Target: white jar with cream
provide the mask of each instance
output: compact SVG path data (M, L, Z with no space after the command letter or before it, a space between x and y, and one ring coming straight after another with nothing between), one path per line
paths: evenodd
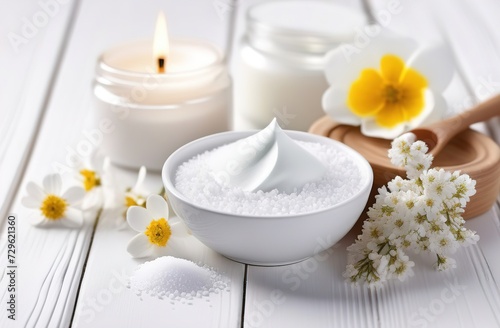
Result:
M323 71L325 53L343 43L352 41L358 27L365 23L365 19L362 15L347 8L324 1L310 1L287 0L261 3L250 8L247 13L246 22L246 33L239 47L239 52L235 68L235 91L234 100L236 120L236 128L263 128L276 116L283 128L307 131L312 123L324 114L321 104L321 98L328 85Z

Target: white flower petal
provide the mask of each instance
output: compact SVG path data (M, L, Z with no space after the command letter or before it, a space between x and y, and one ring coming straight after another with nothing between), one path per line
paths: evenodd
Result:
M112 170L110 168L107 172L103 172L103 176L101 178L101 182L103 186L113 193L123 202L125 193L123 190L118 188L118 178L116 175L116 170ZM119 197L117 196L120 195Z
M51 194L60 195L62 184L62 179L60 175L61 174L48 174L43 180L43 186L46 192Z
M41 202L30 196L26 196L21 199L21 204L26 207L29 208L38 208L41 206Z
M420 115L408 123L408 129L413 129L417 127L433 123L443 119L444 114L448 107L446 100L439 94L433 94L429 91L426 91L425 98L425 107L421 115Z
M328 83L332 86L341 87L349 87L352 83L352 82L358 78L361 70L371 67L376 69L379 65L380 58L369 57L363 55L363 51L350 44L343 44L326 54L325 65L325 72ZM358 51L350 55L349 56L350 51L354 51L354 50Z
M152 244L148 240L147 236L142 233L140 233L130 240L130 241L127 246L127 252L133 256L134 258L138 258L148 256L151 252L152 248Z
M174 222L171 221L173 220L169 220L169 223L171 228L172 236L179 237L185 237L189 235L189 230L185 224L184 223L180 221Z
M412 39L397 35L387 29L383 29L377 37L370 39L368 43L362 47L355 44L343 44L330 52L326 55L325 74L330 85L342 88L348 88L359 76L362 70L369 68L380 69L380 60L384 55L389 54L396 55L406 62L417 49L417 43Z
M88 166L93 170L97 171L101 172L100 171L102 167L104 158L103 154L96 149L96 150L93 151L88 158L86 162L87 166Z
M361 130L362 134L366 136L387 139L393 139L397 137L405 131L405 123L400 124L395 127L390 129L382 127L376 123L375 118L367 118L363 120L361 126Z
M42 188L38 185L33 182L28 182L26 186L27 191L30 196L31 196L36 200L40 202L42 202L44 199L46 195L46 194Z
M110 169L111 167L111 161L109 157L107 155L103 160L102 167L102 172L104 176Z
M334 120L339 123L358 126L361 124L361 118L356 115L348 108L347 104L347 100L348 90L342 89L335 87L330 87L324 94L322 99L323 107L324 111Z
M445 117L445 115L448 110L448 103L445 99L441 94L434 94L433 96L434 108L430 114L425 118L421 124L429 124L434 123L441 120Z
M94 189L88 192L86 192L82 203L82 207L84 210L95 209L101 208L104 202L103 189L101 188L94 188Z
M126 215L128 224L137 232L144 232L150 223L152 219L150 213L145 208L138 206L131 206L127 211Z
M147 170L145 166L141 166L139 170L138 177L134 186L133 185L132 191L137 192L141 192L143 182L144 182L147 172Z
M61 225L62 224L67 227L74 228L78 228L82 226L83 224L83 216L81 211L71 207L68 207L66 210L65 217L61 219L60 218Z
M28 220L31 225L39 227L39 226L43 226L47 221L45 218L39 215L31 215Z
M68 189L62 194L62 198L64 198L68 203L72 204L76 204L82 200L84 200L83 199L85 195L85 191L82 187L74 186Z
M408 63L408 66L412 67L427 79L430 89L436 93L440 93L445 90L451 81L454 73L454 58L448 46L444 44L434 44L422 48L418 50Z
M146 203L146 207L147 209L150 213L152 217L151 218L156 220L162 218L168 219L169 212L168 205L164 198L159 195L150 195L147 199Z
M184 224L184 222L180 217L176 216L173 216L168 219L169 224L171 225L179 223L179 222Z
M117 230L121 231L122 230L126 230L130 229L130 226L127 221L123 220L120 215L120 217L116 220L116 224L115 225Z
M177 238L172 236L168 241L167 244L162 252L162 253L174 256L177 255L182 254L184 247L185 249L185 244L183 240L181 238Z

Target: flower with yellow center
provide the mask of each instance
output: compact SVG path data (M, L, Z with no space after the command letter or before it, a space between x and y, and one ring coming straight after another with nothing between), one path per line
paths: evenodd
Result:
M40 210L43 216L50 220L57 220L62 218L66 212L67 204L66 200L61 197L54 195L50 194L45 197L40 207Z
M145 207L146 203L146 201L144 197L142 195L138 194L129 193L125 195L125 205L127 209L132 206L138 206Z
M161 218L157 220L152 220L146 229L145 234L148 238L150 243L155 245L164 247L167 243L171 235L171 230L170 226L165 218Z
M349 90L347 103L350 110L359 117L375 117L376 123L382 127L388 128L392 128L402 123L408 122L417 117L422 113L425 105L424 93L427 87L427 81L420 73L413 69L406 67L402 59L394 55L387 54L382 57L380 64L380 70L369 68L362 70L359 79L354 82Z
M123 216L124 220L126 217L127 211L130 207L135 206L140 206L145 208L146 204L146 198L149 193L144 187L144 181L147 174L147 170L143 165L139 170L138 174L137 179L133 187L126 188L125 190L117 190L116 198L121 203Z
M85 193L83 188L75 186L69 188L62 193L62 180L60 174L52 174L45 177L41 186L29 181L27 188L28 195L22 199L22 203L25 207L37 210L37 214L32 223L35 225L40 225L46 223L51 223L59 222L64 225L70 227L79 227L83 224L83 219L81 211L75 207L83 198Z
M97 209L102 208L104 201L104 188L111 186L110 179L111 174L110 169L111 166L109 158L103 156L99 152L94 152L77 167L74 172L74 177L85 190L85 197L82 203L82 208L86 210L91 209Z
M96 187L101 186L101 179L97 174L95 171L88 169L84 169L80 170L80 172L81 177L82 176L83 180L83 184L85 191L89 191L95 188Z
M158 195L150 195L146 201L146 207L138 206L133 206L128 209L127 214L127 221L131 228L139 233L128 243L127 251L135 258L144 257L152 255L155 250L160 250L164 253L168 254L176 251L182 247L182 238L187 235L187 228L176 218L169 218L169 214L168 205L164 198Z
M367 136L392 139L409 130L421 125L440 120L448 106L441 95L451 80L454 71L452 57L443 45L432 45L418 46L413 40L395 35L385 31L377 37L372 39L367 47L359 49L352 45L341 46L327 54L325 68L326 76L330 86L323 96L323 109L335 121L342 124L361 126L361 132ZM350 53L345 51L345 47L351 47Z

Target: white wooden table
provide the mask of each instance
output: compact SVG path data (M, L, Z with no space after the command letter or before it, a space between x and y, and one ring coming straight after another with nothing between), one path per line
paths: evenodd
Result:
M346 247L355 239L352 234L323 254L320 260L311 259L294 265L274 268L248 266L225 259L193 239L189 243L192 260L201 261L215 268L230 279L230 291L212 295L209 300L194 300L192 305L180 304L145 297L142 301L124 285L128 276L141 261L130 259L125 247L133 232L116 228L116 219L106 213L89 215L82 230L38 229L26 223L27 210L20 205L27 181L39 179L52 170L55 163L65 163L66 157L85 137L83 132L91 128L91 87L96 59L100 52L116 42L151 36L156 14L161 9L168 13L171 34L205 38L225 49L230 62L244 29L244 10L257 0L153 0L141 2L130 0L32 0L14 1L0 0L0 246L1 269L0 288L0 327L137 327L141 326L192 327L500 327L500 202L484 214L466 223L482 237L477 245L461 250L456 255L458 269L445 273L435 272L425 257L417 263L415 277L404 283L390 283L384 289L373 291L345 283L342 275L346 262ZM401 0L401 13L390 16L390 26L403 31L421 40L441 39L450 44L459 65L459 73L446 93L452 111L457 112L500 91L500 2L493 0L461 0L419 1ZM17 259L17 310L15 323L7 319L7 215L12 212L18 217ZM370 2L370 9L358 0L334 0L381 19L388 4L381 0ZM500 124L497 120L475 126L500 141ZM134 172L120 171L124 184L132 184ZM147 183L159 188L161 183L159 176L151 175Z

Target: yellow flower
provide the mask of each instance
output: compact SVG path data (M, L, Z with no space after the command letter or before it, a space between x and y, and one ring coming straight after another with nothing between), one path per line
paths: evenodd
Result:
M326 54L325 71L330 88L324 94L322 101L325 112L336 122L349 125L360 126L364 135L388 139L392 139L409 130L421 125L434 122L442 118L447 106L442 94L451 80L454 70L452 58L448 49L443 44L425 45L418 46L415 41L385 31L375 38L371 39L368 46L359 49L354 45L343 45ZM350 47L351 51L346 52L343 46Z
M349 90L348 99L348 106L352 112L361 117L367 117L374 116L378 125L383 127L392 128L402 123L410 121L421 114L425 105L424 92L428 85L425 77L415 70L406 66L403 60L397 56L388 54L383 57L380 62L380 71L372 68L364 69L361 73L359 79L354 82Z

